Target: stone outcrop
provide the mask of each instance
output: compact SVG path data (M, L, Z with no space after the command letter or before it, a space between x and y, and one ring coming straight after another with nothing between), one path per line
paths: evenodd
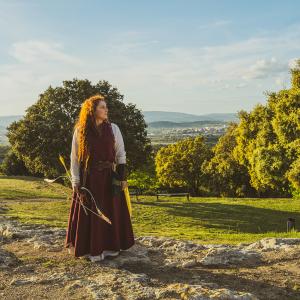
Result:
M193 299L198 300L219 299L252 300L259 299L251 289L245 292L244 287L240 289L232 289L222 285L219 281L215 283L207 270L208 276L193 275L196 270L202 270L207 267L214 268L227 266L232 267L258 266L264 262L263 254L267 251L292 249L300 246L300 239L268 238L250 244L230 245L206 245L166 237L144 236L136 237L136 244L129 249L121 252L119 256L95 263L88 262L86 268L95 268L91 275L88 271L85 275L72 272L67 268L55 267L39 271L40 266L35 266L31 264L21 263L15 254L4 249L6 245L21 243L28 246L35 255L45 255L50 258L54 255L65 255L64 260L74 259L63 247L65 235L65 229L47 227L49 226L22 224L13 219L0 217L0 269L9 272L13 269L14 273L3 289L0 282L0 298L5 299L6 291L14 287L32 289L39 286L49 286L50 291L54 286L70 298L78 293L89 295L93 299L112 299L116 300L129 299Z

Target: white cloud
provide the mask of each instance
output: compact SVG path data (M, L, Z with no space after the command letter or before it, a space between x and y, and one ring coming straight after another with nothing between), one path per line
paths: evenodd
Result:
M118 44L114 44L107 46L106 46L109 50L110 51L115 51L119 53L120 54L126 54L131 55L133 51L139 50L143 50L147 47L151 47L151 46L159 43L159 41L157 40L148 40L150 41L145 41L127 42L123 42Z
M281 77L277 77L276 79L275 77L275 83L278 87L282 89L286 88L286 85L288 78Z
M238 84L237 83L236 88L243 88L247 86L247 84L243 82Z
M300 67L298 63L298 61L300 58L299 56L298 58L296 58L290 59L288 64L291 69L299 69Z
M56 62L72 64L76 64L81 63L79 59L65 53L61 44L55 42L51 42L36 40L30 40L24 41L17 42L13 44L11 50L9 54L19 61L23 63L27 63L44 62L48 63L51 62Z
M51 85L57 84L61 85L62 80L73 79L76 75L80 74L84 66L81 60L65 52L61 44L35 40L31 40L14 43L11 47L9 54L17 60L13 63L0 65L0 88L2 96L1 102L4 109L11 112L10 114L16 114L23 113L26 108L37 99L39 94L41 93Z
M268 77L272 77L284 72L288 73L289 65L288 67L289 53L297 53L300 49L300 44L297 42L300 38L300 26L296 25L274 34L255 37L231 43L220 45L189 48L181 47L176 47L168 48L163 51L165 66L167 62L172 71L169 73L161 73L175 76L172 81L181 84L185 84L190 87L198 85L200 81L204 84L209 84L220 81L231 81L243 79L251 80L259 78L264 79ZM184 78L179 74L185 74Z
M12 45L10 53L16 60L13 64L0 66L0 88L7 102L14 103L15 99L19 99L18 106L26 107L36 99L37 95L50 85L61 84L61 80L70 79L75 77L98 81L102 79L106 79L116 86L126 95L132 95L134 101L158 108L163 104L179 102L187 95L196 102L196 98L210 99L217 98L221 101L226 97L238 101L241 95L261 95L266 88L274 88L268 83L276 84L276 78L284 78L288 76L289 60L297 54L300 49L300 27L293 27L274 35L254 37L236 42L212 46L176 47L162 47L158 40L145 33L136 31L121 33L117 36L112 36L109 41L102 40L100 45L94 45L96 49L80 59L69 53L61 43L38 40L19 41Z
M258 60L252 65L249 68L246 72L243 77L245 79L260 79L269 77L273 77L273 76L278 74L279 73L286 72L288 69L288 63L286 62L280 62L274 57L270 58L272 59L262 59Z
M228 25L232 23L232 21L228 20L217 20L215 21L210 23L204 24L200 24L202 25L198 26L198 29L202 30L205 29L210 29L214 28L223 27Z

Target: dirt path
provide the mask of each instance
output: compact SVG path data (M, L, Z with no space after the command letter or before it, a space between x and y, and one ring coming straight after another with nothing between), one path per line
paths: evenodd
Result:
M150 236L142 237L136 237L136 242L134 246L126 251L122 251L118 257L107 258L102 262L93 263L85 259L74 258L63 247L65 229L51 228L46 226L23 224L12 218L0 216L0 299L113 299L117 300L128 299L244 299L300 299L300 239L265 239L253 244L242 244L238 246L218 245L202 245L169 238L159 238Z

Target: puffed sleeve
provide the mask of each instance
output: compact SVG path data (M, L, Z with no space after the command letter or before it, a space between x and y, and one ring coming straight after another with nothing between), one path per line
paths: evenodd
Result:
M116 159L116 163L119 164L126 164L126 153L124 145L124 142L122 134L118 125L114 123L115 144Z
M72 187L80 183L79 167L78 156L78 142L77 137L78 131L76 127L76 130L74 130L71 148L70 161L70 171L71 175Z

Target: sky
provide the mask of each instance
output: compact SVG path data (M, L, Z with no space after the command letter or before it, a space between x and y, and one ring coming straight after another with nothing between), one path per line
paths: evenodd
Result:
M295 59L300 58L300 0L272 1L268 0L260 1L217 0L201 1L182 0L94 1L86 0L82 1L46 0L26 1L0 0L0 115L23 115L28 107L36 102L39 96L50 86L62 86L62 80L87 79L94 84L101 80L107 80L123 94L125 103L134 103L141 111L174 111L200 115L210 113L235 113L240 110L250 111L257 103L266 104L266 91L275 91L290 87L290 68L294 66Z

